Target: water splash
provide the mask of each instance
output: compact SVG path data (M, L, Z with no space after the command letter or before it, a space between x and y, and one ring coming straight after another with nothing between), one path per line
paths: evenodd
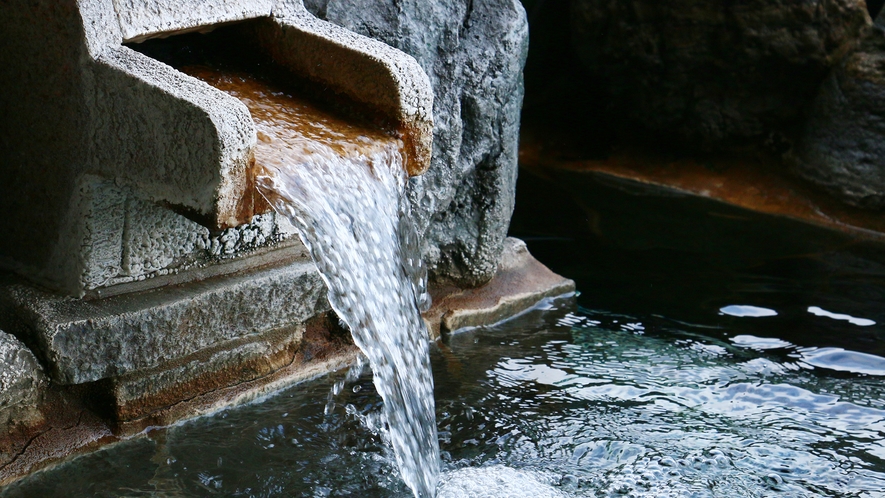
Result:
M407 177L403 166L402 142L376 131L340 121L284 94L270 91L248 78L224 76L209 81L239 98L249 107L257 126L259 143L256 149L256 186L279 214L285 215L298 230L328 288L328 300L351 331L355 342L367 357L374 374L374 383L384 402L384 418L388 427L387 434L404 481L417 497L434 496L439 474L439 454L427 331L418 309L429 306L425 269L420 257L418 239L403 194Z

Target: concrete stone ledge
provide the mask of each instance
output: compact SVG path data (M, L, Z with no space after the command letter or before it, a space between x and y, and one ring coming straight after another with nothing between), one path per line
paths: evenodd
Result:
M143 434L152 427L165 426L234 405L250 402L295 384L344 368L356 360L357 350L332 314L325 313L297 327L298 333L282 330L265 334L264 340L271 348L263 350L262 341L241 341L242 347L229 343L181 361L90 384L75 386L54 386L49 382L42 382L40 395L29 407L40 417L22 423L0 426L0 486L88 451L92 451L106 445ZM262 358L253 353L270 352L269 356ZM5 351L4 340L0 339L0 352ZM29 353L19 342L17 349Z
M297 333L290 335L288 330L275 331L260 341L245 342L239 345L223 345L212 352L202 353L207 362L196 357L148 371L143 371L113 379L105 386L99 386L99 393L112 396L109 400L116 412L111 414L117 434L124 435L136 434L150 427L164 426L230 406L245 403L297 383L344 368L355 361L358 350L352 342L349 332L340 326L334 314L328 313L314 318L306 324L296 327Z
M311 261L300 260L290 264L158 289L90 301L55 296L21 283L0 286L0 320L6 318L10 330L28 341L40 354L54 383L65 385L92 382L158 366L167 362L178 360L221 343L295 325L328 310L324 286Z

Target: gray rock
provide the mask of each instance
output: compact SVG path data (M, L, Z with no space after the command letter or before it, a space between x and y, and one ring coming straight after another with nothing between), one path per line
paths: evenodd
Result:
M434 140L431 166L423 176L412 179L409 193L419 231L424 234L424 255L434 277L470 286L482 284L495 275L513 208L517 167L519 119L523 93L522 73L528 46L526 17L522 6L514 0L403 1L385 0L310 0L305 5L317 16L356 32L382 41L412 55L429 75L434 91Z
M619 114L655 133L665 133L690 142L709 146L749 138L762 138L800 116L831 68L852 48L871 22L863 0L838 0L713 2L706 0L573 0L572 5L572 30L574 47L581 61L606 87Z
M857 51L850 55L826 80L810 110L802 138L794 153L795 169L801 176L823 187L832 194L850 204L870 208L885 208L885 34L879 29L873 29Z
M7 428L12 424L38 422L40 417L38 409L39 402L44 398L45 391L48 386L43 370L33 353L14 337L0 330L0 427Z
M162 365L236 339L251 337L259 341L263 333L302 324L312 317L329 309L324 285L312 262L299 259L285 266L267 268L247 273L216 277L197 282L89 301L55 296L26 285L0 285L0 319L8 330L29 338L29 343L37 346L52 381L61 384L81 384Z

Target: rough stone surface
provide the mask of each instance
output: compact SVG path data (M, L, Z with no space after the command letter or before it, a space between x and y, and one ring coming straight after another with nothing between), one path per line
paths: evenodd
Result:
M522 6L515 0L402 1L386 0L312 0L305 4L317 16L356 32L384 42L413 56L428 74L434 93L434 138L432 165L423 176L411 179L412 212L424 237L424 257L436 277L474 286L489 280L495 273L512 212L515 189L519 120L523 91L522 73L528 46L526 17Z
M15 0L0 4L0 90L0 210L4 215L0 220L0 266L34 274L47 266L65 224L64 215L68 208L71 186L75 181L87 135L87 110L81 97L85 91L83 79L75 76L72 62L89 56L83 45L82 27L75 2Z
M86 271L82 266L98 260L84 253L86 230L109 221L98 230L108 232L123 225L116 212L82 211L81 190L86 175L100 175L141 190L146 198L183 207L211 219L218 194L234 200L230 206L220 202L220 211L240 211L237 204L246 185L234 178L248 166L248 157L234 157L236 149L245 154L254 133L248 111L234 99L203 84L177 77L170 68L119 45L121 40L117 18L110 0L66 1L56 2L5 2L0 5L0 32L5 50L0 51L0 149L0 207L6 215L0 222L0 230L7 234L0 243L0 264L51 288L78 296L87 283L79 278L86 274L103 272L99 266ZM215 121L224 121L233 116L238 118L217 130ZM95 215L95 223L81 218ZM229 212L221 215L222 221L231 217Z
M139 190L119 185L115 181L94 175L83 175L75 188L62 238L47 270L54 273L54 280L88 295L116 293L116 286L149 280L168 275L186 276L183 272L197 268L206 269L219 262L237 259L243 260L237 270L253 261L255 266L267 263L259 255L272 249L289 248L291 256L303 254L304 250L290 223L272 213L255 216L251 222L216 233L180 214L145 199ZM70 255L76 255L78 259L71 262ZM231 273L220 268L216 273ZM157 286L166 284L157 281Z
M118 16L123 37L126 41L143 38L152 34L184 31L226 22L236 21L271 15L275 0L211 0L192 1L170 0L114 0L114 6Z
M771 130L788 124L798 117L832 67L853 48L858 38L871 22L863 0L755 0L740 2L715 2L703 0L573 0L571 4L573 42L580 59L595 77L603 81L619 113L649 130L707 146L748 138L767 138Z
M373 95L401 125L417 172L429 163L431 90L415 62L405 54L308 16L299 0L185 1L74 0L25 2L18 0L0 3L0 123L0 208L6 215L0 222L0 231L10 236L0 238L0 266L56 291L79 297L94 289L174 272L207 242L213 255L227 257L249 256L248 251L278 242L284 227L268 228L253 218L257 204L251 170L255 131L249 112L239 100L121 44L124 38L158 35L252 17L280 15L279 25L287 27L281 42L307 32L316 42L310 52L294 52L312 60L325 60L345 54L359 67L375 67L374 75L384 81ZM223 232L220 244L207 240L207 233L251 223L262 229ZM320 83L329 84L352 73L332 70ZM104 182L127 192L125 197L95 186Z
M423 315L434 339L442 333L455 331L462 328L490 325L524 312L545 298L561 296L575 291L575 282L556 274L532 257L523 241L508 237L504 242L504 249L497 273L493 279L481 287L470 289L463 289L448 285L431 287L433 306Z
M311 319L305 323L227 342L171 363L117 377L102 385L114 404L113 417L125 433L137 432L150 425L164 425L226 405L273 390L275 385L290 383L332 371L353 360L357 349L353 344L349 331L345 330L333 313L325 313Z
M253 212L249 176L251 154L257 139L253 121L245 105L236 98L127 47L108 48L90 67L97 95L89 107L95 134L88 143L92 149L86 159L94 164L95 172L142 190L152 200L185 208L202 217L210 228L235 226L251 218Z
M43 399L48 385L42 368L33 353L14 337L0 330L0 427L8 429L11 425L24 424L32 424L39 421L42 417L38 410L38 406Z
M846 58L843 62L826 80L809 112L804 134L794 153L796 171L803 177L823 187L833 195L851 204L868 208L885 208L885 32L876 27L869 33L858 50Z
M373 111L387 116L405 137L406 167L411 176L425 172L430 165L433 139L433 96L427 76L415 60L388 45L320 20L307 11L300 2L287 2L275 10L273 22L262 24L258 30L258 37L264 49L280 64L307 79L318 83L369 107Z
M0 487L5 485L28 474L44 468L54 461L58 461L114 441L119 439L113 437L111 429L108 424L86 408L79 397L51 390L37 408L42 418L37 422L4 427L4 431L0 432Z
M227 341L295 325L328 310L324 286L311 261L300 260L285 266L254 271L248 274L219 277L193 283L90 301L57 297L24 285L8 285L0 287L0 319L8 321L6 328L28 339L29 344L37 347L52 380L60 384L79 384L116 376L177 360Z
M303 335L303 325L299 324L289 328L225 342L184 358L144 371L140 371L114 378L112 392L115 402L117 420L129 420L142 417L151 412L218 388L249 381L274 371L291 362Z

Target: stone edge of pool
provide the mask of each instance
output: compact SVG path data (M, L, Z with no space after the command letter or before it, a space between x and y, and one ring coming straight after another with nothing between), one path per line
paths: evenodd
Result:
M7 420L6 431L0 435L0 486L73 457L177 422L254 400L289 386L344 368L354 361L358 353L349 336L325 305L320 293L311 305L296 307L302 318L280 328L231 339L217 348L203 349L176 361L144 366L107 378L97 375L95 380L66 385L52 380L65 378L64 372L47 372L28 347L7 331L0 331L0 354L8 358L0 367L0 421ZM221 326L252 288L275 283L278 290L315 274L303 260L267 269L258 278L229 283L238 275L217 277L217 284L227 293L214 293L212 282L178 286L174 303L150 301L148 305L122 295L98 313L88 309L90 318L82 320L79 305L95 308L96 304L61 299L7 282L0 289L0 316L41 316L39 323L17 323L18 327L43 326L45 340L58 355L70 354L70 344L102 343L101 322L136 328L164 319L169 325L215 314L219 317L205 326ZM507 238L497 276L483 286L467 290L453 285L432 285L433 306L423 315L432 340L462 328L494 324L527 310L543 299L574 292L575 282L555 274L531 256L522 240ZM150 337L132 334L141 344L121 344L109 349L134 358L150 347ZM102 357L91 358L88 347L77 353L99 366ZM82 341L82 334L93 334L93 341ZM66 359L76 364L76 355ZM79 340L65 340L65 335ZM105 347L91 349L107 351Z

